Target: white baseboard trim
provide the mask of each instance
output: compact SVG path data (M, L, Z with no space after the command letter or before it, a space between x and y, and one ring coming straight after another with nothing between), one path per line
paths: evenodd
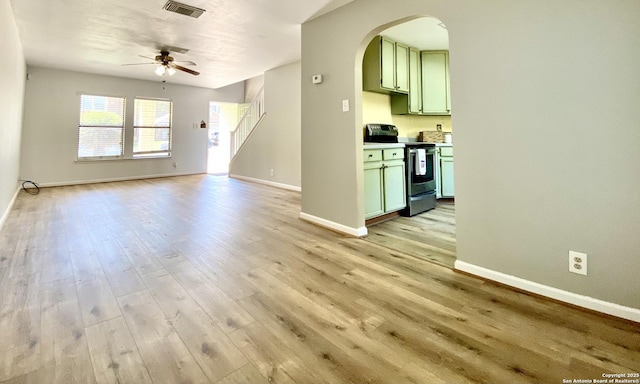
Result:
M337 223L315 216L302 212L299 214L299 218L312 223L332 230L352 236L357 237L362 237L368 234L367 228L363 226L364 227L356 228L350 227Z
M22 188L18 186L12 198L1 217L0 218L0 231L1 231L5 223L8 218L9 214L13 207L16 201L18 195L21 189Z
M123 177L108 178L98 179L84 180L68 181L61 182L39 183L37 184L41 187L54 187L76 185L89 184L124 181L137 180L171 177L178 176L185 176L199 174L204 174L201 172L188 172L186 173L158 174L150 175L143 175Z
M640 309L632 308L577 294L537 283L495 271L457 260L454 265L456 270L462 271L467 273L533 293L567 303L599 312L640 323Z
M261 179L255 178L234 174L229 174L230 178L257 183L266 185L278 188L283 189L299 192L301 192L301 187L280 183L270 181Z

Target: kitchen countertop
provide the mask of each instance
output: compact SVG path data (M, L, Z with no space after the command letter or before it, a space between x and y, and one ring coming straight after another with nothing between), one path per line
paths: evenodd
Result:
M398 142L400 143L364 143L364 149L376 149L397 148L404 148L407 143L403 142ZM452 143L431 143L425 142L425 144L433 144L437 147L452 147ZM412 144L416 142L411 142Z
M451 147L452 145L452 143L442 143L440 142L436 143L428 142L424 142L424 143L436 145L434 146L439 147Z
M364 149L377 149L396 148L403 148L405 147L405 143L364 143Z

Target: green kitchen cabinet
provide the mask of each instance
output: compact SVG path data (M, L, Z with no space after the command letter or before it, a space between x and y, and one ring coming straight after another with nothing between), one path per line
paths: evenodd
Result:
M409 82L408 94L401 94L397 93L391 95L391 114L420 114L422 110L422 91L421 68L421 55L419 50L409 47L409 60L408 64Z
M409 92L409 47L400 43L395 43L395 65L396 73L395 77L396 83L396 92L401 92L405 93Z
M390 212L400 210L406 207L405 180L405 167L403 161L390 161L385 163L383 168L384 190L384 208L385 212Z
M378 216L384 214L384 204L383 175L381 171L382 167L382 152L379 150L364 150L364 186L365 218L369 218Z
M404 159L404 148L391 148L387 149L364 150L364 184L365 220L405 208L406 204L405 170Z
M396 65L395 42L385 38L380 38L380 87L389 90L395 91L396 87Z
M439 173L440 178L439 189L439 193L440 197L451 198L455 196L454 180L453 147L441 147L439 157L440 172Z
M448 52L444 51L424 51L420 52L410 47L409 52L409 94L391 94L391 114L444 115L450 115Z
M410 47L409 56L409 84L408 107L408 112L411 114L418 114L422 112L422 92L421 87L422 83L421 68L421 59L420 52L416 49Z
M376 36L367 47L363 60L363 90L368 91L388 94L394 92L409 93L409 48L405 45L397 43L390 39L380 36Z
M451 112L450 105L448 51L422 51L421 53L422 99L422 114L431 115L449 115Z

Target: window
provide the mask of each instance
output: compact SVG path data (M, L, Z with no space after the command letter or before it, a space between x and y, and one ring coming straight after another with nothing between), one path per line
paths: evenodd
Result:
M123 154L123 145L125 102L125 97L115 97L92 95L80 95L80 112L78 129L77 160L98 159L122 158Z
M133 153L133 157L146 157L169 156L171 149L171 132L172 110L172 102L169 100L136 98L134 105L134 122Z

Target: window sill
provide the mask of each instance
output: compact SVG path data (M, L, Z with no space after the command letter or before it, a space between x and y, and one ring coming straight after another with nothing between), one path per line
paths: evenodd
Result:
M143 159L151 159L166 158L170 158L172 157L171 153L154 153L150 154L133 155L132 159L134 160Z
M171 154L167 155L163 155L143 156L138 156L130 158L119 157L117 158L105 158L83 159L77 159L73 162L78 163L94 163L107 162L130 161L134 160L153 159L155 160L160 159L168 159L173 158Z

